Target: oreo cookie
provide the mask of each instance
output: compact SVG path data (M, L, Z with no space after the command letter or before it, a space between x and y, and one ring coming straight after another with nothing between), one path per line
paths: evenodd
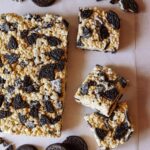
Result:
M45 149L48 150L69 150L65 148L62 144L58 143L50 145Z
M67 138L63 143L63 144L67 149L68 150L88 150L88 147L86 143L81 137L77 136L71 136L67 137Z
M27 144L23 144L25 145L21 145L21 146L16 149L18 150L38 150L35 146Z
M41 7L47 7L53 4L56 0L32 0L35 4Z

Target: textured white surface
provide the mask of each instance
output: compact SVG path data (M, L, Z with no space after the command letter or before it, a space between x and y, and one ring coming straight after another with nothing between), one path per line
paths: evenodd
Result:
M40 150L44 149L47 146L52 143L58 142L62 142L67 136L72 135L78 135L83 137L87 142L90 150L97 150L98 148L93 135L83 118L86 113L91 112L91 110L80 105L75 102L73 96L77 89L79 85L85 77L92 69L96 65L94 64L108 65L113 67L113 69L130 80L130 86L128 89L126 95L122 98L129 101L129 105L130 113L133 119L136 129L136 134L131 138L129 142L124 145L120 146L117 150L137 150L139 146L138 142L139 136L138 131L138 118L139 111L137 110L138 102L136 92L137 87L136 84L136 63L134 62L141 60L139 59L145 60L142 56L144 51L147 48L148 51L148 34L146 39L144 37L143 30L141 27L140 33L143 38L136 34L136 24L137 18L143 21L139 21L139 25L140 25L146 28L149 25L145 19L139 16L146 15L146 13L141 14L138 16L128 13L123 12L118 8L114 6L109 5L107 1L100 2L96 2L96 0L58 0L56 4L51 7L45 8L41 8L36 6L29 0L23 3L17 3L10 0L0 0L0 13L15 12L19 14L34 13L38 13L42 14L47 13L54 13L59 14L63 16L70 22L70 26L68 63L68 70L67 93L65 102L64 123L63 128L62 137L58 139L44 138L38 137L16 136L12 135L0 134L3 137L11 141L16 144L16 146L27 143L30 144L34 144L38 146ZM84 51L80 50L75 47L75 43L76 39L78 18L77 17L78 9L83 6L96 6L107 9L111 8L118 13L121 19L121 44L120 51L116 54L107 54L98 52ZM144 141L140 142L141 150L143 146L148 143L147 137L149 136L147 131L145 133L147 136L144 136L145 140L147 140L147 143ZM137 45L136 41L137 37L141 37L137 39L141 40L138 44L139 51L142 50L142 53L139 54L135 53L137 49ZM148 101L144 105L145 99L141 98L141 105L143 105L145 114L145 105L148 111ZM146 125L146 127L149 125L144 118L143 114L141 113L143 121ZM143 73L148 77L144 69L138 69ZM147 42L147 46L141 42L145 39ZM144 63L138 63L138 67L141 67ZM142 141L144 133L140 137L140 141ZM137 54L137 59L135 59L135 54ZM144 34L148 33L146 30ZM147 13L147 18L149 17ZM142 48L146 48L144 50ZM145 22L145 24L142 23ZM147 70L148 71L148 65Z

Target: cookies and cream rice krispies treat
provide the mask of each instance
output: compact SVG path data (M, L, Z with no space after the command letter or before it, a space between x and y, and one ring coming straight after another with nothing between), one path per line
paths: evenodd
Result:
M48 14L42 16L38 15L33 15L29 14L24 16L20 16L16 14L10 14L1 14L0 17L0 128L2 132L18 134L22 134L36 136L43 136L58 137L61 135L62 119L65 91L66 64L67 58L67 49L68 23L61 16Z
M99 114L98 112L85 116L85 119L91 128L94 133L95 137L99 147L104 150L109 149L115 148L121 144L124 144L131 136L134 131L133 125L131 123L129 119L128 112L128 106L126 102L125 102L118 104L116 108L110 117L108 118Z
M77 47L82 48L80 49L92 50L116 53L119 48L120 28L120 19L119 17L114 11L110 10L106 11L95 7L96 8L81 8L79 14L79 22L77 40Z
M106 116L110 116L112 112L115 108L117 103L121 98L123 94L124 90L128 83L126 79L125 78L120 76L116 73L110 68L105 66L96 65L92 72L90 73L82 84L78 89L74 97L75 97L76 101L84 105L93 109L97 109L100 113Z

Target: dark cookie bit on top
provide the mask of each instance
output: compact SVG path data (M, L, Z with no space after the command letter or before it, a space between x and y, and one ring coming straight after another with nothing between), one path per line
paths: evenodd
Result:
M56 48L58 49L55 49L51 51L45 53L45 55L50 57L56 61L62 60L61 59L63 55L64 57L64 50L62 49Z
M54 107L51 102L47 100L47 101L44 102L45 108L47 112L54 113L55 110Z
M7 46L7 48L11 50L12 49L17 49L18 48L18 44L17 39L13 36L12 35L9 39Z
M80 8L81 17L82 19L86 19L90 17L92 15L93 11L92 9L87 9L89 8L83 10L81 9Z
M13 106L16 110L19 109L28 108L29 107L28 103L24 100L23 100L21 95L19 94L17 94L13 99Z
M136 1L134 0L110 0L110 3L113 4L119 4L120 8L125 11L134 13L138 13L139 11L139 7Z
M12 115L12 112L8 111L10 110L4 111L6 110L0 110L0 119L6 118Z
M137 2L134 0L119 0L119 2L121 9L122 9L129 12L138 13L139 10Z
M30 105L30 110L29 115L33 117L34 118L38 118L39 117L39 113L40 103L37 101L32 101Z
M118 16L115 12L110 10L110 11L107 12L107 21L112 25L114 29L120 29L120 20Z
M61 44L62 42L60 39L54 36L47 36L46 38L50 46L57 46Z
M102 140L105 140L103 139L107 136L108 132L108 131L103 129L97 128L96 127L95 131L98 137Z
M129 127L127 123L122 123L118 126L117 127L115 131L114 138L115 139L121 140L119 139L124 138L128 131Z
M31 78L29 78L31 77L26 75L24 78L23 83L23 88L22 86L23 91L27 92L28 93L37 92L38 90L39 89L35 87Z
M55 72L55 68L54 64L49 64L42 66L39 72L39 77L40 79L45 78L50 80L54 80L55 78L55 74L54 70Z
M17 62L19 58L19 56L17 54L13 53L9 54L7 54L4 56L7 60L9 64L13 64Z

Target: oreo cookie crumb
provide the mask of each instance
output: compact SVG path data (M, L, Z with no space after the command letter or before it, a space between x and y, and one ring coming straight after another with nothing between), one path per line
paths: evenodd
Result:
M11 50L12 49L17 49L18 47L18 43L15 37L13 36L11 36L7 45L7 48Z

